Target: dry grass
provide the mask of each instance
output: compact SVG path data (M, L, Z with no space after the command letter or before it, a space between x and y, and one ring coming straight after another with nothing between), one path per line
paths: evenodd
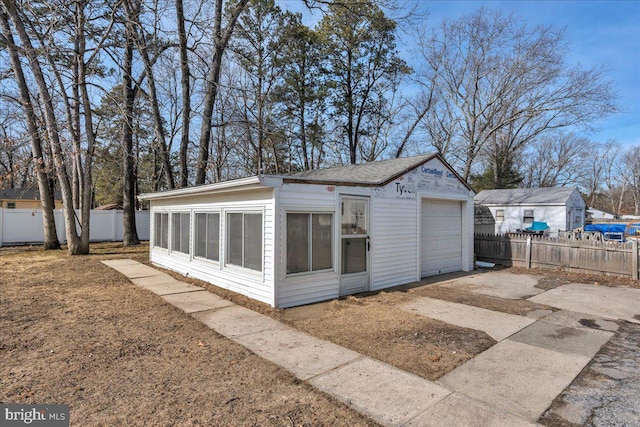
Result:
M135 287L123 276L98 261L109 258L130 258L146 261L148 247L125 248L116 244L92 245L92 256L70 257L64 251L44 252L36 248L0 249L0 403L62 403L71 405L71 425L178 425L289 426L293 425L328 426L376 425L370 420L299 381L285 371L219 335L151 293Z

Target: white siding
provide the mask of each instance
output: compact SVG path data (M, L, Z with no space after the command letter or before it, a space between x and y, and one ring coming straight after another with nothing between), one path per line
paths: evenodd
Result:
M418 240L419 232L417 220L418 216L417 203L416 199L400 199L372 198L372 214L373 222L371 242L372 246L371 255L372 277L371 286L373 291L393 286L414 282L417 276L418 254Z
M496 222L496 234L502 234L510 232L515 232L526 227L523 222L524 210L534 210L534 220L547 222L550 228L549 232L554 233L566 231L567 225L567 214L565 205L552 206L528 205L520 206L493 206L489 208L495 219L497 210L504 209L504 222Z
M191 233L193 237L193 212L198 211L220 211L220 262L209 261L194 258L193 238L191 238L191 255L173 252L151 246L150 257L152 263L187 276L191 276L271 305L275 305L274 290L275 277L274 268L274 226L275 204L273 197L273 189L269 189L244 193L197 196L191 196L174 199L152 201L152 212L190 212L192 217L191 226ZM259 211L263 213L263 272L258 272L224 264L226 249L226 215L227 211ZM151 230L153 230L155 217L151 216Z
M339 279L337 267L338 260L336 243L338 228L338 215L336 215L337 198L335 189L328 190L327 186L319 185L286 184L277 192L278 218L280 240L276 247L276 265L278 282L277 295L277 306L282 308L338 298ZM318 211L334 213L334 248L333 259L334 271L324 272L290 275L286 275L286 211L304 211L311 212Z

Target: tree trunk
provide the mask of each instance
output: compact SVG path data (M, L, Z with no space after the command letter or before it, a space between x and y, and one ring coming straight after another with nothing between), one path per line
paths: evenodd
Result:
M125 26L125 47L123 61L123 94L124 106L122 140L122 145L124 149L124 181L123 204L123 243L125 246L136 245L140 243L137 233L135 217L134 153L133 152L133 125L134 95L132 76L131 74L132 70L135 30L132 18L134 15L131 4L125 1L124 5L126 12L127 20Z
M180 187L186 187L188 184L188 150L190 127L191 104L190 103L190 69L188 59L187 37L185 27L183 4L182 0L175 0L176 14L178 29L178 40L180 56L182 103L181 136L179 156L180 168L180 179L179 183Z
M208 74L205 93L203 113L199 143L199 148L198 159L196 165L196 177L195 184L200 185L205 183L207 170L209 161L209 147L211 135L211 123L213 115L213 111L217 95L223 56L239 16L246 6L249 0L239 0L230 13L229 19L226 29L222 31L223 0L216 0L214 23L214 42L215 44L213 57L210 69Z
M15 48L7 16L4 12L0 12L0 25L5 38L10 42L7 47L9 52L12 66L20 92L20 97L26 117L28 131L29 133L40 198L42 205L43 216L44 246L45 250L54 249L60 249L60 243L57 236L54 213L54 199L52 191L49 185L49 180L46 171L46 167L42 150L42 142L37 125L37 121L28 87L17 51Z

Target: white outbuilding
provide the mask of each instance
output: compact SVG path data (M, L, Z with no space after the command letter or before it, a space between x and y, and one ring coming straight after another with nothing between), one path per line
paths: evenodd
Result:
M289 307L337 298L344 295L377 290L418 281L423 277L458 271L471 271L473 267L474 192L438 154L433 154L302 172L279 176L259 176L200 186L141 195L140 199L150 201L151 224L150 260L154 264L248 296L276 307Z
M583 227L585 222L585 203L578 189L573 187L561 187L559 188L527 188L486 190L480 191L475 197L475 203L489 209L495 220L495 234L501 234L521 231L531 226L534 221L546 222L550 228L549 233L556 236L560 233L572 230L579 227Z

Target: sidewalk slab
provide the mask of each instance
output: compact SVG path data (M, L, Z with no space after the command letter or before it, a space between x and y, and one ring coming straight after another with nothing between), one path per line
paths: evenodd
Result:
M142 287L160 296L168 295L173 294L179 294L183 293L192 292L202 291L203 288L183 282L177 281L172 282L155 284L146 285Z
M164 275L166 273L163 273L154 268L139 263L138 265L125 265L113 266L113 268L126 276L131 279L154 276Z
M354 360L362 355L327 341L316 338L292 328L268 330L246 335L238 336L233 339L260 356L286 369L300 379L305 380L329 371Z
M188 314L196 312L210 310L235 305L230 301L226 300L206 290L198 288L202 290L192 292L172 294L163 295L162 298L166 301Z
M620 319L635 323L640 323L640 289L624 288L615 288L589 284L571 283L548 291L528 299L530 301L562 309L613 319Z
M524 417L528 420L535 422L554 400L573 380L590 360L590 357L563 353L506 339L442 377L438 382L478 400L483 401L499 409Z
M572 328L539 321L514 335L510 339L510 340L567 354L573 354L588 357L590 360L610 338L614 334L611 332Z
M158 272L160 273L157 275L138 278L130 279L132 283L138 286L147 288L145 287L160 285L169 284L178 282L178 280L167 274Z
M104 264L108 266L113 268L121 266L137 265L141 264L139 262L131 259L114 259L112 260L106 260L100 261Z
M464 289L476 293L506 299L521 299L542 293L545 290L534 287L538 282L534 276L500 271L493 271L457 279L439 286Z
M239 336L256 333L268 330L276 330L289 329L290 327L285 325L278 321L246 308L234 305L218 309L199 312L192 314L192 317L204 323L209 327L222 335L235 340Z
M501 341L537 321L536 319L519 316L452 302L423 297L401 305L402 310L462 327L483 331L497 341Z
M314 378L309 381L316 388L327 393L380 423L389 426L401 426L417 416L452 392L442 386L378 361L366 357L362 357L346 365Z
M468 397L459 393L454 392L440 401L412 420L404 425L407 427L431 427L454 426L477 427L533 427L537 425L512 414L503 411L499 411L485 403Z

